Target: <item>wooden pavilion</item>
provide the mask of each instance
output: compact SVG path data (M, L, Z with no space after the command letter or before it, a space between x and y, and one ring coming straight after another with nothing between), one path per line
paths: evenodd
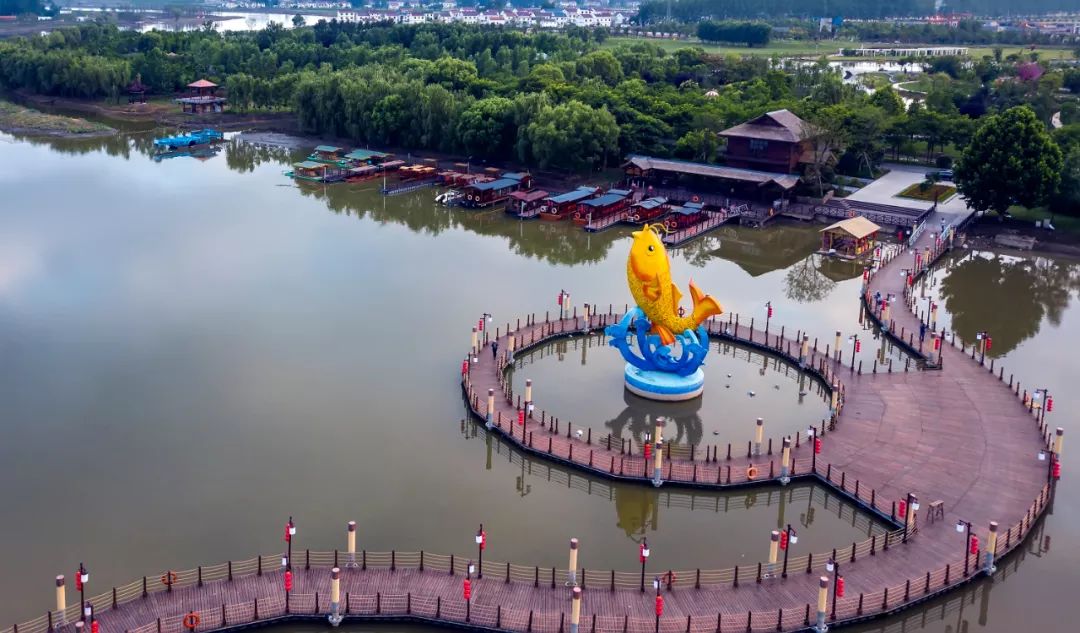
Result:
M821 253L847 258L859 258L874 249L876 241L876 236L881 227L862 216L854 216L828 226L821 230L822 240Z
M200 79L188 85L189 95L175 100L181 104L183 112L192 114L209 112L220 113L225 110L226 98L215 95L218 85L205 79Z
M141 74L137 74L135 78L127 87L129 104L142 103L146 103L146 87L141 81Z

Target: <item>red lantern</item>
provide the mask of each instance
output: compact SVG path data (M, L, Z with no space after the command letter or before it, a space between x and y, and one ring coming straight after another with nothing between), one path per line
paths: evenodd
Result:
M91 633L99 633L99 622L95 619L91 624Z
M992 338L988 336L986 338L986 350L990 350L992 346Z
M462 366L461 370L462 376L463 376L467 375L468 371L468 360L466 360L462 362Z
M657 594L656 599L655 612L658 617L663 615L663 608L664 604L663 597Z
M934 341L934 350L936 351L940 349L941 341L941 339L935 336Z
M519 409L518 412L518 424L520 425L524 425L525 414L523 409Z
M819 438L815 438L814 443L814 450L815 454L820 454L822 449L822 440Z
M906 282L909 287L913 285L913 278L911 274L908 274L907 277L907 282Z
M869 270L868 268L864 268L863 275L863 280L866 281L869 279Z
M836 580L836 598L843 598L845 591L845 581L842 576L838 576Z
M897 504L898 513L900 517L906 517L907 505L906 500L900 500Z
M284 576L284 587L286 592L291 592L293 588L293 577L291 571L285 571Z
M291 541L291 537L290 533L289 526L290 525L286 524L284 530L284 539L287 543Z
M645 459L649 459L651 455L651 444L647 442L644 445L644 455Z
M779 542L779 548L782 550L786 550L788 546L788 533L785 529L785 531L781 532Z
M74 575L75 577L75 587L77 591L82 591L83 585L80 570L77 570Z
M480 539L479 548L481 551L486 549L486 531L480 530Z
M1046 411L1048 412L1052 412L1053 408L1053 398L1051 397L1047 397L1046 404Z
M557 304L560 306L564 305L563 304L563 294L564 293L560 292L557 297Z
M478 320L477 332L482 332L483 330L484 323L484 319L482 318Z
M471 582L468 578L463 581L463 596L464 600L469 601L471 597Z
M979 553L979 539L977 535L972 535L970 542L970 548L969 550L972 555Z
M856 353L862 352L861 351L861 341L857 339L855 342L855 349Z
M639 562L644 563L646 559L644 555L645 545L644 543L643 543L639 545Z
M773 309L771 305L771 303L768 307L767 313L767 317L770 318L773 316Z
M1055 460L1053 466L1052 475L1055 480L1059 480L1061 477L1061 463Z

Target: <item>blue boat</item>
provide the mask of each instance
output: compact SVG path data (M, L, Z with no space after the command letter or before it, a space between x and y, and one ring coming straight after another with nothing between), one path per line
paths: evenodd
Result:
M189 133L155 139L154 142L155 149L162 151L173 151L182 148L191 147L208 144L214 141L222 140L223 136L222 132L212 129L204 129L200 130L194 130Z

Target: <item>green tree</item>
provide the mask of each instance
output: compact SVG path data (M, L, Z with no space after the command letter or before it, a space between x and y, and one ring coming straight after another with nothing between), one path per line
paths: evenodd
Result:
M294 27L297 28L301 27L305 25L305 19L302 15L298 13L293 16L291 21Z
M878 107L888 115L893 116L900 114L904 111L904 104L899 94L891 87L887 87L876 90L870 97L869 101L871 104Z
M710 162L714 159L719 143L716 133L707 129L699 129L688 132L676 141L675 152L677 156L691 160L705 162Z
M1019 106L989 117L975 133L970 144L966 147L955 170L955 182L971 207L979 211L994 211L1001 215L1013 204L1034 207L1046 203L1060 182L1062 166L1062 153L1030 108Z
M462 112L458 120L457 131L459 139L466 152L475 155L502 158L508 156L515 140L515 132L513 124L514 104L511 100L503 97L491 97L476 101Z
M543 168L556 167L578 172L605 166L608 157L617 152L619 129L614 117L606 108L595 109L574 99L563 104L542 110L528 126L528 134L532 153Z

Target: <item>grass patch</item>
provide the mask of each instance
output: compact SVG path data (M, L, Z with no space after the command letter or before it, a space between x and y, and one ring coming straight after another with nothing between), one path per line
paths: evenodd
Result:
M48 114L5 101L0 101L0 130L18 133L60 136L101 135L114 133L114 129L101 123L93 122L80 118Z
M748 47L744 45L706 43L694 38L682 40L636 37L609 37L601 46L607 48L640 43L651 43L669 52L681 49L698 47L704 49L708 54L721 55L731 53L742 55L773 56L807 56L836 55L844 44L840 42L822 42L817 45L812 41L778 40L761 47ZM845 45L851 46L850 42Z
M930 202L938 201L943 202L955 195L956 191L955 187L938 183L931 185L924 183L915 183L902 191L897 195L901 197Z
M1080 217L1058 214L1052 214L1044 207L1029 208L1020 206L1013 206L1008 211L1011 216L1015 219L1032 222L1033 226L1036 221L1049 219L1057 231L1078 235L1080 235Z

